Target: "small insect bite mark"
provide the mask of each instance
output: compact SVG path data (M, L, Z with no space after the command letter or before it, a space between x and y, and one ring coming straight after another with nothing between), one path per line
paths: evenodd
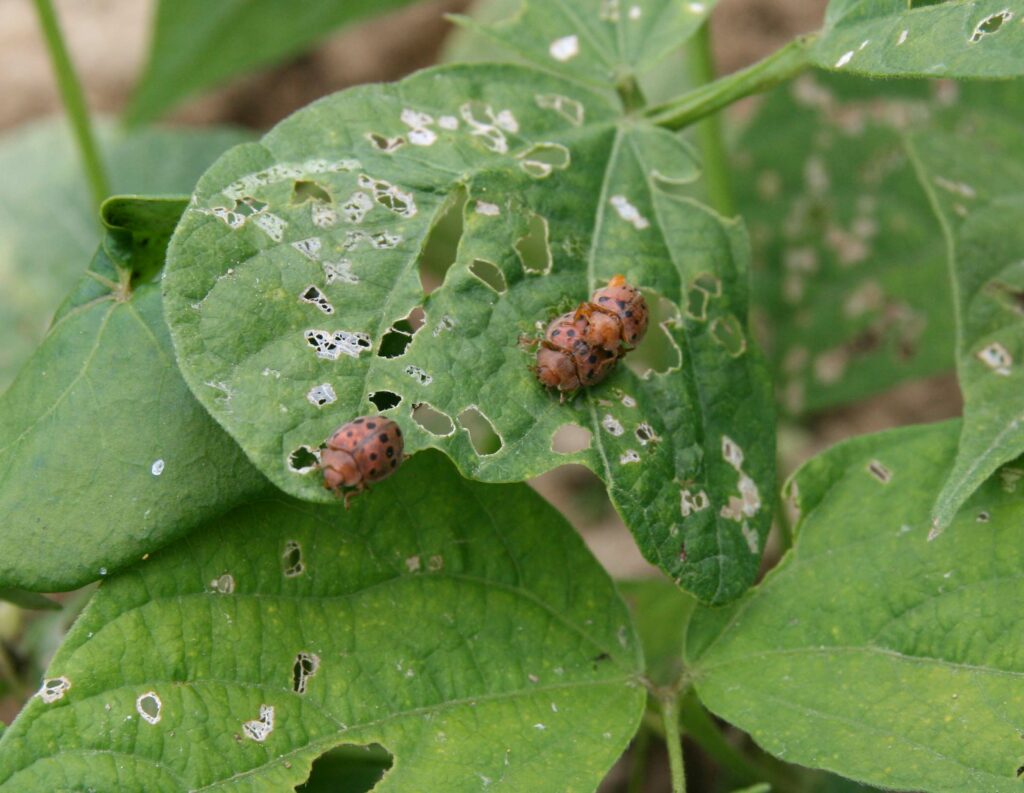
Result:
M292 578L300 576L305 572L305 565L303 561L301 544L298 541L292 540L287 541L282 555L283 575L287 578Z
M320 659L316 654L307 652L301 652L297 654L293 667L293 691L300 695L305 694L309 681L317 673L320 663Z
M160 476L163 472L165 468L165 461L162 459L158 459L152 463L151 468L151 474L154 476Z
M608 200L621 219L629 223L637 230L642 230L647 229L650 225L649 220L642 215L636 207L624 195L614 195Z
M59 676L61 677L45 679L42 684L36 695L46 704L51 704L63 698L66 693L71 687L71 681L63 676Z
M162 702L159 696L154 691L149 691L139 696L136 700L135 706L138 713L143 720L152 725L158 724L162 717Z
M977 354L977 358L994 373L1003 376L1009 376L1011 373L1011 367L1013 363L1013 358L1004 346L997 342L993 342L980 350Z
M243 734L250 739L260 743L264 742L274 729L275 709L270 705L262 704L259 709L259 718L255 720L251 720L243 723L242 728Z
M573 34L556 39L550 43L549 52L552 58L561 62L565 62L570 60L579 54L579 41L577 35Z
M883 484L888 484L892 478L892 473L884 464L877 460L871 460L867 466L868 472Z
M220 594L232 594L235 590L235 580L232 575L225 573L209 582L209 586L212 592Z

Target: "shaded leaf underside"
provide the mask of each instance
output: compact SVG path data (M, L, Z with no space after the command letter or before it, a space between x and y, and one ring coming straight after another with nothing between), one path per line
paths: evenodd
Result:
M512 66L478 66L425 71L396 85L349 90L298 112L257 144L235 148L205 175L171 245L163 291L181 368L195 393L276 485L307 500L330 501L315 470L295 471L293 453L304 447L313 452L339 424L375 409L368 397L382 391L402 397L392 414L403 428L409 453L428 446L442 448L469 476L494 481L522 480L565 462L583 463L600 474L645 555L704 600L724 601L738 595L754 577L767 528L774 466L769 398L764 369L745 336L747 247L743 230L672 190L698 175L687 148L667 132L621 119L605 97L539 72ZM581 300L616 272L672 301L674 317L650 331L679 349L678 365L642 379L622 366L605 384L564 405L543 391L528 369L533 355L518 343L566 304ZM428 232L461 190L467 195L457 257L442 286L424 298L417 265ZM398 358L379 355L388 330L419 306L426 313L422 327ZM483 414L501 440L500 450L485 456L474 451L466 412ZM565 424L581 425L591 433L590 448L564 455L552 452L552 436ZM424 403L448 416L452 431L433 435L414 420L413 408ZM470 271L478 259L496 266L507 289L497 292Z

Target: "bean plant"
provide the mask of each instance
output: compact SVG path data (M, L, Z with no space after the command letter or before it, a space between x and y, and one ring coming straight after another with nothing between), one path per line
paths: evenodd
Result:
M24 607L52 607L45 594L100 583L32 687L38 689L0 738L0 791L277 791L306 789L404 791L593 791L632 742L634 792L652 743L665 741L674 792L686 789L681 733L719 766L702 789L1017 791L1024 782L1024 645L1021 640L1024 497L1024 11L1021 0L830 0L821 27L743 70L715 78L707 25L715 0L525 0L459 19L461 61L323 97L256 139L238 130L167 131L145 126L190 93L300 51L332 28L403 3L215 4L161 0L148 65L122 125L89 118L49 0L35 0L74 134L39 126L0 141L4 357L0 362L0 596ZM647 341L606 380L562 401L537 383L526 338L619 273L642 290L653 313ZM955 366L964 402L962 419L854 437L811 459L779 487L776 428ZM569 462L592 470L659 579L614 583L563 516L524 482ZM392 476L344 504L325 487L319 452L337 427L368 413L398 422L408 456ZM756 114L736 133L723 129L722 109L760 93ZM458 240L438 279L422 266L445 232Z

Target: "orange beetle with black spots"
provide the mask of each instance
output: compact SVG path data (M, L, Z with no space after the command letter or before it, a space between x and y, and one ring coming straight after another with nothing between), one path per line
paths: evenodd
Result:
M404 443L401 430L397 423L386 417L378 415L359 417L345 424L331 435L320 455L320 467L323 473L325 487L339 494L343 488L348 488L344 496L346 509L351 498L369 486L386 478L394 472L404 459Z

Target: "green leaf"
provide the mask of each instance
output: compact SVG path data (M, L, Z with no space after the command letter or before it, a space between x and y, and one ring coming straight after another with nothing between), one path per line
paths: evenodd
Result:
M978 78L1002 78L1024 75L1024 60L1019 56L1024 47L1024 3L1019 0L946 0L918 2L903 0L829 0L825 25L812 50L812 59L821 67L871 75Z
M1002 465L1024 454L1024 187L1024 160L1019 155L1021 118L1008 118L1006 109L1024 104L1024 90L1018 87L1002 89L1008 104L995 103L991 114L974 113L964 135L917 135L908 144L918 167L921 184L931 197L946 238L959 329L957 348L958 374L965 401L963 426L959 452L933 509L935 534L945 528L968 497Z
M0 239L0 339L0 391L5 389L46 333L55 309L80 277L101 239L101 229L82 172L78 154L63 122L49 121L31 125L0 138ZM214 128L202 130L164 130L142 129L128 135L109 124L100 123L97 132L114 191L121 193L159 194L189 192L200 175L218 154L247 137L241 131Z
M941 232L902 145L902 137L908 125L918 129L963 118L958 104L949 108L948 85L940 95L932 84L906 81L879 83L818 73L804 75L770 95L740 139L736 152L738 204L749 224L754 251L755 305L765 321L767 344L783 407L792 414L816 411L882 391L901 381L953 368L954 326Z
M1019 643L1024 552L1019 541L1024 502L997 479L984 484L956 518L953 531L928 544L927 504L940 485L956 452L959 424L954 422L860 437L817 457L798 472L790 487L801 514L795 547L755 590L726 609L699 608L690 621L686 653L701 699L712 711L748 732L765 749L790 762L822 768L887 789L959 793L963 791L1012 792L1021 788L1017 773L1024 757L1015 711L1019 709L1024 662Z
M605 89L648 71L692 35L707 19L718 0L687 2L679 0L602 0L581 4L576 0L523 0L518 13L506 20L484 25L462 16L457 20L534 64L596 89Z
M514 791L592 791L634 735L646 695L639 681L642 659L628 615L608 576L563 519L526 485L498 486L467 482L437 453L419 456L349 511L279 498L242 507L102 585L51 664L43 686L0 741L0 787L2 791L80 789L281 791L306 779L313 759L338 745L380 743L397 759L376 791L477 791L491 783Z
M0 533L0 545L11 550L0 557L0 585L52 592L77 587L138 559L194 527L196 523L245 500L267 485L226 433L220 430L190 393L175 365L157 283L152 282L154 260L162 261L168 236L186 203L184 199L111 199L103 206L108 222L124 223L98 252L75 292L64 303L49 334L7 391L0 395ZM108 256L109 249L121 257L121 268Z
M37 593L15 588L2 587L0 591L0 601L5 601L23 609L42 610L61 610L61 604Z
M337 28L408 4L411 0L346 0L342 2L282 3L277 0L235 0L210 4L204 0L159 0L147 64L126 113L126 120L132 124L156 119L185 98L240 74L273 65L308 48Z
M467 476L490 481L520 481L567 462L583 464L601 476L645 556L702 599L718 602L738 596L754 578L770 521L775 457L769 389L762 361L746 337L748 247L742 226L671 190L698 175L690 151L676 136L621 115L618 105L558 78L515 66L456 66L422 72L398 84L357 88L329 97L290 117L258 143L233 149L206 173L170 247L163 294L181 369L195 394L270 479L290 494L321 503L333 500L315 466L302 464L340 424L377 409L372 399L387 395L411 453L432 445L447 452ZM616 272L646 290L667 319L647 335L668 352L669 364L642 378L623 365L607 382L564 404L541 387L529 369L535 354L521 343L560 308L586 298ZM453 205L462 214L463 234L443 286L424 296L417 267L431 229ZM590 431L590 447L564 454L553 451L554 436L567 423ZM421 426L423 405L445 414L441 428ZM479 427L492 426L498 451L482 446ZM474 273L480 261L490 268L493 287ZM422 308L423 327L409 340L409 325Z

